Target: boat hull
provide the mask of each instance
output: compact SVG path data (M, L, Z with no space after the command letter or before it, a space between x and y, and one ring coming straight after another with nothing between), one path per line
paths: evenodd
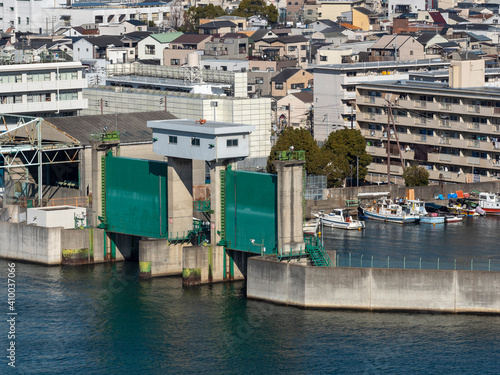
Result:
M365 223L361 221L357 221L343 222L329 220L328 218L322 218L322 224L325 226L341 229L351 230L355 230L364 229L365 227Z
M372 212L368 210L364 210L364 214L367 219L369 219L381 221L401 224L414 223L418 221L416 217L412 216L399 216L383 215L378 213Z
M427 224L444 224L445 222L445 217L443 216L424 216L420 218L420 223Z

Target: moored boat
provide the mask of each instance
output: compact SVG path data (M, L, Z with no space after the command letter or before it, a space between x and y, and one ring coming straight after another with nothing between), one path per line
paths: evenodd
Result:
M306 221L303 226L303 234L305 235L316 236L317 234L318 229L319 225L319 219L313 219Z
M365 228L365 224L364 221L354 220L347 209L334 209L330 214L322 215L315 214L315 216L319 218L324 226L327 226L335 228L351 230L360 230Z
M445 222L445 216L441 216L436 213L432 213L425 215L421 216L420 221L420 223L427 224L444 224Z
M492 193L481 192L480 194L479 192L479 199L478 206L482 208L488 216L489 215L500 215L500 196L496 194Z
M410 209L408 207L404 207L396 203L392 203L390 199L386 198L382 198L377 201L375 205L363 209L364 216L368 219L383 221L388 222L403 224L409 223L413 223L417 222L421 216L410 213Z

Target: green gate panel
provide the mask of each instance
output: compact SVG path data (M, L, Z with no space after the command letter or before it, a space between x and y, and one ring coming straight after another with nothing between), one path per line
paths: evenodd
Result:
M109 156L105 156L105 201L107 230L112 232L157 238L162 238L166 236L168 223L167 216L167 163L155 161Z
M277 175L242 171L235 171L228 169L225 173L225 220L226 224L225 231L225 239L228 243L227 247L231 249L255 253L261 253L261 247L265 247L265 254L271 254L277 247ZM252 238L255 244L251 243Z

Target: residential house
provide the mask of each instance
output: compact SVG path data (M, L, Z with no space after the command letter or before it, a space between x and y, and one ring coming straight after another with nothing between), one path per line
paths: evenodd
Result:
M237 31L237 24L231 21L225 20L219 21L209 21L199 25L198 28L200 34L209 34L211 35L216 34L220 34L233 33Z
M423 32L416 40L423 45L426 58L437 57L441 56L442 49L438 44L444 43L448 43L448 40L440 34L431 32Z
M342 19L342 13L346 12L350 12L353 7L363 6L366 0L340 0L336 1L326 0L316 0L320 5L319 11L321 19L327 19L335 21Z
M280 97L285 96L293 92L298 92L304 89L311 88L313 84L313 75L303 69L297 68L292 68L288 69L285 69L281 72L272 78L271 83L272 87L271 92L273 97Z
M316 65L337 64L342 64L349 63L353 62L352 57L353 49L346 47L341 47L329 45L321 47L317 50L316 57Z
M204 56L216 56L223 59L248 59L249 41L247 35L236 33L229 33L219 37L214 37L212 41L206 41Z
M212 21L230 21L236 24L236 31L242 31L247 30L248 26L248 19L244 17L235 16L229 15L223 15L225 16L220 16L215 18L214 20L209 20Z
M282 59L287 59L289 60L296 59L301 67L307 68L307 48L310 41L301 35L289 35L276 38L266 38L254 43L254 56L258 56L265 59L277 60Z
M262 17L259 15L253 15L247 19L247 28L263 28L267 27L268 23L268 21L267 19Z
M277 100L276 112L276 117L278 120L279 131L284 129L285 127L304 128L308 128L311 124L308 124L308 119L312 123L311 115L311 111L313 107L313 102L314 96L311 90L306 90L289 94L284 97Z
M423 59L425 57L424 46L416 40L413 36L405 35L386 35L381 37L378 41L374 43L370 50L371 52L370 61L402 61Z
M206 43L212 39L212 35L194 34L183 34L170 43L170 48L164 49L164 65L169 66L181 66L187 64L188 55L196 51L203 53Z
M82 38L78 39L77 41L73 43L73 61L79 61L85 59L97 59L106 58L106 51L108 47L123 47L124 45L120 38L116 36L96 36L98 37Z
M170 33L152 34L137 43L137 56L139 60L154 60L158 61L160 65L164 65L164 48L170 48L171 41L173 41L184 33L178 32L172 32Z
M376 13L364 7L352 7L352 24L360 28L364 31L376 31L380 30L380 16Z
M131 47L127 47L123 46L124 47L108 47L106 50L106 60L113 64L119 63L123 63L134 62L136 58L135 52L135 48Z
M249 70L247 74L248 96L251 97L266 97L271 96L272 90L271 82L272 78L278 74L278 72L273 70Z

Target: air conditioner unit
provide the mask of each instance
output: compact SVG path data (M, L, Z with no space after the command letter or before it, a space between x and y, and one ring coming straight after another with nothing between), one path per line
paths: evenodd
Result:
M375 131L372 130L370 133L371 136L375 136Z

